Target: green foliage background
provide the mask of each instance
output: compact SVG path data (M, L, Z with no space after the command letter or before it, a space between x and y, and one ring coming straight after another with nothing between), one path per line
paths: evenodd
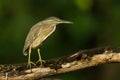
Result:
M115 46L120 46L120 1L118 0L0 0L0 63L2 64L17 63L27 62L27 57L26 57L22 54L22 50L24 45L24 41L27 34L29 30L33 25L39 21L51 16L55 16L65 20L69 20L75 23L70 25L66 24L58 25L56 30L53 35L50 36L41 47L42 58L44 59L48 59L61 56L72 53L76 52L83 49L88 49L96 47L106 46L110 45ZM55 76L52 77L58 77L64 80L119 80L120 78L120 65L118 64L104 65L87 69L77 71L61 75ZM34 50L32 56L32 60L35 61L38 59L36 50Z

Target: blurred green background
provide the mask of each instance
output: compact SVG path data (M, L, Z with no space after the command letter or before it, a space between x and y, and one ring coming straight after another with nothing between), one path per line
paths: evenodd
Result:
M80 50L93 48L98 47L111 45L114 46L120 46L120 0L0 0L0 64L19 63L27 62L27 57L26 57L22 54L22 50L24 45L24 41L27 34L29 30L35 23L48 17L55 16L65 20L68 20L74 22L74 24L64 24L58 25L56 30L44 43L41 48L42 58L44 59L48 59L57 57L76 52ZM120 64L110 64L106 65L101 65L97 67L94 67L77 71L55 76L52 76L65 80L120 80ZM34 49L32 56L32 60L35 61L38 59L37 53Z

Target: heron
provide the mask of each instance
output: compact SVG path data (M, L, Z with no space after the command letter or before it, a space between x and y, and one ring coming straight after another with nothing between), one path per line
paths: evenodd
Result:
M72 23L72 22L64 20L62 20L56 17L48 17L50 18L46 18L45 20L40 21L31 27L29 31L25 40L23 51L23 53L26 57L28 54L28 60L27 67L30 67L30 69L32 64L35 65L35 63L31 61L31 53L32 49L33 49L37 48L38 56L39 58L37 62L40 62L41 66L44 61L45 63L45 60L42 60L40 52L40 48L39 48L44 41L55 31L56 27L56 25L63 23Z

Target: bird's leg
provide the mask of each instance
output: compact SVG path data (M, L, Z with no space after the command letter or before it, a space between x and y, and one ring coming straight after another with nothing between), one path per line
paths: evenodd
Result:
M39 58L40 59L36 62L38 63L39 61L41 66L42 66L42 62L45 62L45 60L42 60L40 53L40 49L37 49Z
M32 62L30 56L31 58L31 48L29 48L28 59L27 69L28 68L30 67L31 70L31 64L33 64L35 66L37 65L33 62Z

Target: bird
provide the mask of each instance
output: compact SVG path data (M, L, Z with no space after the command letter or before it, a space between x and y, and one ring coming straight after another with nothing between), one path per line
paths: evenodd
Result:
M31 61L31 53L32 49L36 49L37 47L38 57L39 55L39 60L36 62L40 62L41 66L44 61L45 63L45 60L42 60L40 53L40 48L38 48L42 46L40 45L53 33L56 29L56 25L64 23L68 23L68 24L73 22L70 21L62 20L58 18L53 16L53 17L46 18L45 20L40 21L31 27L26 37L23 49L23 53L26 57L28 54L28 60L27 67L30 67L30 69L32 64L35 65L37 65L35 63Z

